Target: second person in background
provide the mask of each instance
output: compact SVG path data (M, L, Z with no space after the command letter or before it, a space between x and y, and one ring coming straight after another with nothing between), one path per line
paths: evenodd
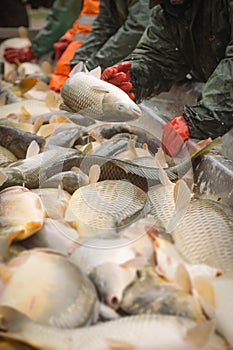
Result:
M103 69L120 61L133 51L142 35L149 21L149 0L100 0L99 13L93 24L91 32L83 44L78 38L79 43L75 44L76 39L74 35L73 41L66 49L59 60L50 81L50 88L59 91L67 78L70 71L78 62L83 61L89 70L99 66ZM87 14L88 10L91 12L93 7L92 3L97 1L91 0L84 0L82 14ZM57 50L59 56L59 47ZM56 43L54 47L56 51ZM74 46L79 46L78 48Z

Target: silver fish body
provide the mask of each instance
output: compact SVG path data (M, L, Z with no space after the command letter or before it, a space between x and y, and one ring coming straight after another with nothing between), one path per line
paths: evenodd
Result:
M117 87L100 79L100 69L89 72L83 72L83 63L79 63L71 72L69 77L63 85L61 91L61 96L65 103L60 105L60 108L72 112L78 112L98 120L105 121L121 121L134 120L141 116L141 109L131 100L127 94Z

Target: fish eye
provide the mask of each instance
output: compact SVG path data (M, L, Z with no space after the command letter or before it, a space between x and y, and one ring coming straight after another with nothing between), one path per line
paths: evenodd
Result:
M124 111L125 107L124 109L124 105L120 104L118 107L119 112L120 111Z

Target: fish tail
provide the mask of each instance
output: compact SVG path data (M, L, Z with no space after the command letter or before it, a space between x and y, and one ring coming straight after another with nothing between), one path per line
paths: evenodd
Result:
M201 149L196 151L192 156L192 160L193 160L208 153L209 151L215 147L220 145L222 142L222 138L220 137L218 137L216 138L207 145L205 146Z

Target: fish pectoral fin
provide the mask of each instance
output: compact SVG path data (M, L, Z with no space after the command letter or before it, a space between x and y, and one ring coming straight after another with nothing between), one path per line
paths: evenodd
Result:
M132 350L136 349L136 346L127 342L115 339L109 338L108 339L107 337L106 342L108 346L109 350Z
M166 233L171 233L181 221L184 217L190 204L192 194L188 186L184 180L180 179L181 180L178 180L175 186L174 190L175 210L173 215L166 228Z
M8 177L4 172L0 171L0 186L1 186L5 183L8 178Z
M12 277L12 273L9 268L5 265L1 263L0 264L0 279L2 279L4 283L8 283L10 281Z
M38 144L34 139L29 145L26 153L26 157L24 158L29 158L34 156L38 154L39 154L40 150L40 148Z
M207 342L214 331L215 327L215 322L213 321L204 321L206 322L201 322L196 325L190 329L188 329L184 338L184 340L193 345L199 348L200 346L200 348L204 347Z
M73 110L64 103L62 103L59 105L59 109L64 110L68 112L70 112L74 113L76 111Z
M101 170L99 165L97 164L93 164L90 169L89 172L89 184L94 183L98 182L98 181L100 177Z
M103 93L109 93L109 89L104 88L101 86L93 86L90 88L96 92Z
M211 318L214 317L216 304L215 306L215 292L214 287L210 280L202 276L195 276L197 277L193 278L193 283L194 295L198 300L199 303L207 316Z

